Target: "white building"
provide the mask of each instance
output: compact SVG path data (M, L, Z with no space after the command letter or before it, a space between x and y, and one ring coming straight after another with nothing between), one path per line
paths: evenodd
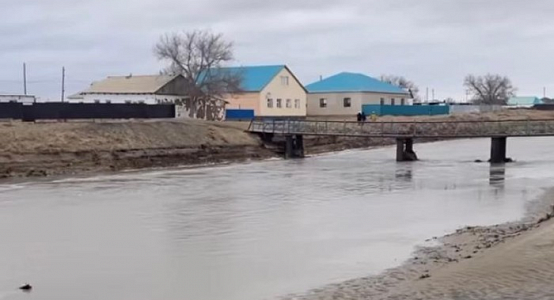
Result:
M19 103L33 103L37 102L37 100L35 96L29 95L4 95L0 94L0 103L14 102Z
M173 76L161 75L131 76L111 76L101 81L95 82L87 89L77 94L68 97L69 102L78 103L133 103L156 104L164 102L174 102L178 100L184 100L186 98L185 79L180 75Z
M148 104L152 105L157 104L172 103L176 104L176 116L212 120L223 120L225 116L225 106L226 102L223 100L213 100L207 101L201 105L193 105L192 100L187 96L186 79L181 75L157 75L135 76L112 76L98 82L93 83L90 88L79 93L68 97L69 102L76 103L131 104Z
M344 72L313 83L306 86L308 93L308 99L307 112L308 116L337 116L354 115L361 111L363 105L371 104L376 105L412 105L413 101L410 93L398 87L359 73L350 73Z

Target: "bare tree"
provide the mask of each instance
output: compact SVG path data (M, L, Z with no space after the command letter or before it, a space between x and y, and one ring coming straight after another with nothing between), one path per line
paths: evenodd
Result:
M510 97L514 96L517 89L512 84L510 79L505 76L494 74L488 74L484 76L467 75L464 81L464 86L468 88L473 97L472 101L479 104L490 104L505 105Z
M189 32L173 33L163 35L153 49L158 59L167 62L168 66L163 72L167 74L182 74L186 81L186 91L190 99L190 110L194 117L204 118L201 114L206 114L209 110L206 105L216 100L221 100L226 95L241 92L242 73L222 69L224 64L233 60L233 43L225 40L222 34L217 34L204 30L197 30Z
M384 82L386 82L404 89L410 93L412 98L417 102L421 100L419 94L419 89L416 84L409 80L401 76L391 75L381 75L380 80Z

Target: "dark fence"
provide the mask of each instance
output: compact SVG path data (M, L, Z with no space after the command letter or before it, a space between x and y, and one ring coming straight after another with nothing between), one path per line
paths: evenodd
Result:
M250 120L254 118L254 110L250 109L226 109L226 113L225 120Z
M20 120L23 119L23 105L20 103L0 103L0 119L16 119Z
M533 107L534 109L539 110L554 110L554 104L535 104Z
M19 103L0 103L0 118L17 119L25 121L45 120L68 119L139 119L162 118L175 118L175 104L150 105L142 104L124 104L80 103L59 103L34 103L30 105Z

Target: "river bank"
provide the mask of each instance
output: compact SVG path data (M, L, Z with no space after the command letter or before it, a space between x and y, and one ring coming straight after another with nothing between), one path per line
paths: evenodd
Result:
M419 247L414 253L412 258L399 267L388 270L379 275L355 279L313 290L304 295L296 295L283 298L288 300L373 299L505 299L549 299L554 297L554 289L552 285L554 278L554 196L554 190L550 189L537 201L532 204L527 215L519 221L490 226L465 227L443 237L426 240L439 245Z
M0 178L21 177L40 177L54 175L70 175L120 171L134 169L227 163L266 159L281 156L278 147L264 144L258 137L247 133L248 122L212 122L184 119L186 120L160 120L93 122L60 122L38 123L5 122L0 124ZM347 138L335 137L306 137L305 146L307 155L340 151L350 149L383 146L393 144L393 140L387 139ZM523 110L513 110L487 114L471 114L442 117L382 117L379 121L459 121L511 119L529 119L554 118L554 112Z

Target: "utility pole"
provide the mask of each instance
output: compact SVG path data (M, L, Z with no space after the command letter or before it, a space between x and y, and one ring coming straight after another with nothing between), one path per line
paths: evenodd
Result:
M543 87L543 98L546 98L546 87Z
M426 101L428 104L429 100L429 89L427 86L426 91Z
M27 87L26 70L26 63L23 63L23 81L24 95L27 95Z
M435 101L435 91L436 90L432 89L432 101Z
M62 67L62 83L61 98L61 102L64 102L65 86L65 67Z

